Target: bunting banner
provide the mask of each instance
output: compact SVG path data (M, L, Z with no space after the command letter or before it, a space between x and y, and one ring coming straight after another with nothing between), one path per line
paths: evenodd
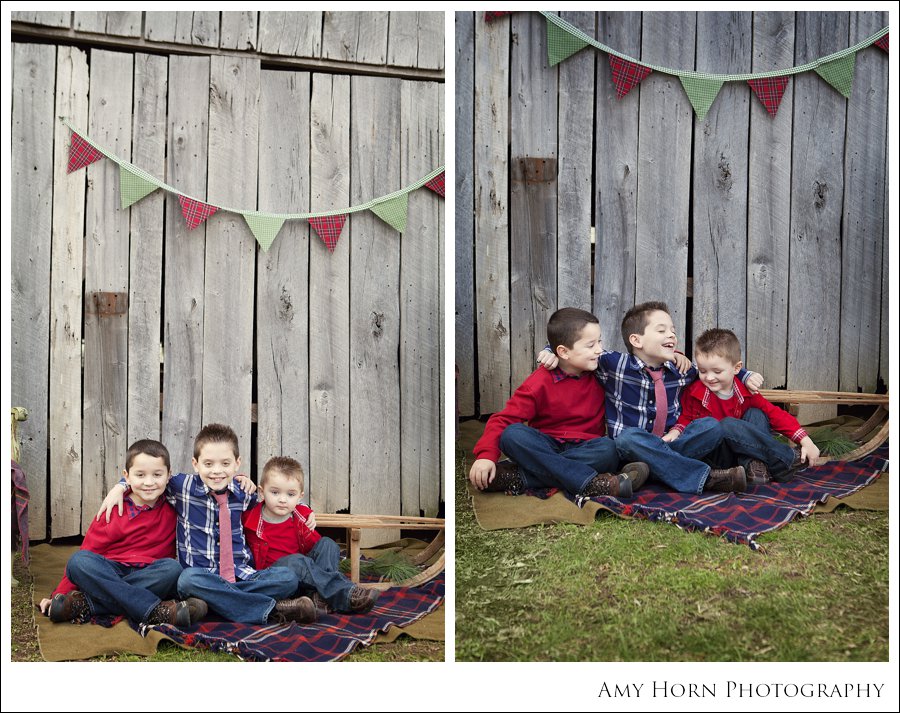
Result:
M268 251L284 223L289 220L306 220L320 237L329 251L333 253L347 216L351 213L369 210L401 233L406 230L409 193L424 187L444 197L444 166L440 166L416 181L392 193L374 198L363 204L327 211L303 213L271 213L216 205L187 195L147 173L138 167L112 153L81 133L63 116L59 120L72 132L67 169L70 173L103 158L111 160L119 166L120 202L122 209L127 208L159 189L177 196L186 225L192 231L219 210L241 215L263 251Z
M672 69L641 61L623 54L591 37L556 14L541 11L545 19L548 60L552 67L589 45L609 55L613 83L620 99L649 74L655 72L678 77L697 115L701 120L705 117L725 82L746 81L771 116L775 116L790 76L810 71L814 71L844 97L850 98L857 53L873 44L888 52L888 26L882 29L853 46L802 65L771 71L741 74L720 74Z

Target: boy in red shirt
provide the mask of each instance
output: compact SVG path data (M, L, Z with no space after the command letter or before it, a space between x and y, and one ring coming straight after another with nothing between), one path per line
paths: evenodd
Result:
M562 308L551 315L547 327L548 342L559 360L557 368L550 370L539 367L517 389L501 411L491 416L474 450L476 457L468 477L475 487L491 492L505 491L517 494L525 488L555 487L564 489L579 498L607 495L629 498L646 480L650 469L643 462L630 463L618 474L619 460L614 442L606 436L605 395L603 387L594 375L602 349L599 321L592 313L575 308ZM502 450L513 462L497 462Z
M745 385L734 377L742 368L740 343L733 331L722 329L709 329L696 339L694 355L699 374L699 379L686 389L682 397L682 414L667 436L676 439L691 421L710 416L721 423L725 451L711 456L723 467L721 460L736 459L747 463L748 479L760 484L770 479L781 482L788 481L805 462L812 466L816 465L820 450L793 416L772 404L759 394L751 394ZM773 430L787 437L797 445L788 446L772 436Z
M176 513L163 496L171 473L169 454L164 445L157 441L147 439L134 442L127 451L124 477L132 491L125 499L125 512L115 512L109 520L92 521L81 548L68 561L65 575L49 599L43 599L38 606L54 622L70 621L84 623L92 616L124 614L134 621L155 624L167 623L182 626L193 624L207 614L207 603L197 598L175 601L176 585L183 568L175 557L175 535Z
M336 542L315 532L315 518L312 510L300 502L303 495L303 473L301 465L292 458L280 456L271 458L264 466L260 480L258 497L262 500L255 507L243 513L242 518L246 541L253 555L256 568L283 567L290 569L297 577L298 595L309 593L319 610L355 613L362 613L371 610L381 592L356 585L339 571L340 552Z

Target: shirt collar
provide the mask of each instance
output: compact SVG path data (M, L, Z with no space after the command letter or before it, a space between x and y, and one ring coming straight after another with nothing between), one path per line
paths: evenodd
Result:
M643 371L647 369L653 369L634 354L629 353L628 359L629 359L632 366L639 371ZM677 372L674 362L666 361L660 368L665 370L666 369Z
M134 503L129 493L124 500L126 508L126 513L129 520L131 520L141 513L152 509L159 503L159 499L154 505L139 505Z
M550 371L553 383L557 383L563 380L568 378L579 379L581 375L576 375L570 374L561 369L558 367Z

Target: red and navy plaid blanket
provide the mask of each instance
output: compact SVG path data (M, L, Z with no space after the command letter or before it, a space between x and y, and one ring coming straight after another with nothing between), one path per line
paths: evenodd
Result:
M845 497L868 485L887 467L888 445L884 445L869 456L855 462L832 462L797 473L790 482L751 486L743 493L714 493L695 495L674 492L652 479L628 501L609 496L593 497L594 501L619 516L669 522L687 531L700 531L722 536L733 542L748 544L754 550L761 549L756 539L759 535L779 529L799 515L808 515L818 503L824 502L829 497ZM551 497L555 489L527 491L532 495L542 498Z

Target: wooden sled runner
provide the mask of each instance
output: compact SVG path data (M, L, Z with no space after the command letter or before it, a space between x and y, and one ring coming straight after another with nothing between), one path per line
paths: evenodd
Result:
M419 565L424 564L439 552L439 557L430 565L417 575L401 582L366 583L361 586L383 590L393 587L409 587L421 585L433 579L444 569L445 557L444 549L445 537L445 520L440 518L353 514L316 514L317 527L345 528L348 547L348 555L350 562L350 579L355 583L359 583L360 565L360 536L363 528L418 530L438 530L437 534L432 542L412 560L412 564Z
M822 457L822 462L833 461L852 461L868 455L886 441L889 431L888 394L873 394L846 392L773 390L762 389L759 393L773 403L784 405L788 410L796 415L796 406L802 404L877 405L876 410L866 422L850 435L850 438L858 444L858 448L841 456Z

